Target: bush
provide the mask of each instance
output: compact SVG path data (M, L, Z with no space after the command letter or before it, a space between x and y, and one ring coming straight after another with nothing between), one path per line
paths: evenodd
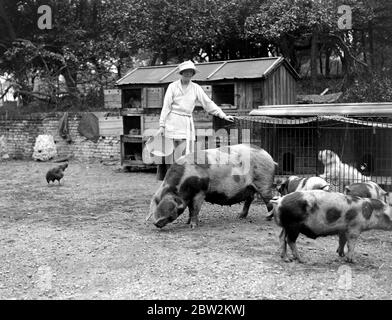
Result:
M339 102L353 103L358 102L392 102L392 77L391 73L386 72L382 74L378 73L372 73L364 74L357 76L353 83L343 94Z

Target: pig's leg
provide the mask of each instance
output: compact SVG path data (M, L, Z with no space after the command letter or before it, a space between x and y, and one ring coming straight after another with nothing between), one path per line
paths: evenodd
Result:
M239 218L242 219L247 217L249 210L250 206L254 199L254 193L252 193L245 201L242 212L239 214Z
M187 223L191 225L190 226L193 230L193 228L197 227L198 223L198 215L200 211L202 205L204 201L205 195L201 193L199 193L193 198L188 207L189 209L189 218Z
M348 250L346 260L350 263L354 263L354 251L357 239L358 239L359 235L359 234L351 232L346 233L347 243Z
M266 206L267 206L268 213L269 215L265 218L267 221L271 221L274 215L274 210L273 206L269 201Z
M337 249L337 253L338 253L340 257L344 257L345 256L344 251L344 247L347 241L347 239L345 233L341 232L343 233L339 233L339 245Z
M300 256L295 242L296 242L297 239L299 234L299 230L296 229L298 228L293 228L287 231L287 241L290 248L293 254L295 260L296 259L299 263L303 263L304 262L301 258Z
M284 228L282 228L282 230L279 236L280 242L281 253L281 257L285 262L289 262L292 260L288 257L287 252L287 237L286 232Z

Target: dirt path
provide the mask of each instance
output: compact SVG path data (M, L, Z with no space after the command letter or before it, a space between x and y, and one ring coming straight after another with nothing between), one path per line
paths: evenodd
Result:
M392 299L392 238L390 233L379 231L364 232L356 249L357 261L355 265L346 264L336 253L337 237L331 237L312 240L299 236L298 247L307 264L287 263L281 262L278 252L278 227L272 222L265 221L266 212L260 204L253 204L247 220L238 220L236 216L242 206L224 207L204 204L200 218L201 222L198 229L192 230L185 224L187 213L174 223L160 230L145 221L150 199L159 184L152 173L136 173L116 172L113 167L96 164L70 163L62 186L48 186L44 178L46 171L55 165L50 163L24 162L0 162L0 299L7 299L347 299Z

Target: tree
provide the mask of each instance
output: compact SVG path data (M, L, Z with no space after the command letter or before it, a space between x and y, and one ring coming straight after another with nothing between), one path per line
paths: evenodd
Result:
M270 0L260 6L259 10L248 18L246 22L246 30L249 37L257 41L266 39L272 43L279 53L286 57L298 71L300 67L299 51L305 50L310 52L311 78L313 82L317 81L318 60L321 49L329 56L334 53L339 56L345 68L345 73L348 78L353 74L355 67L369 67L363 59L363 47L358 40L358 32L363 32L364 28L372 18L374 13L365 1L344 1L326 0L322 1L314 0L285 0L277 2ZM338 27L339 18L338 9L339 4L346 4L352 8L353 30L343 30Z
M83 86L96 91L101 91L104 85L113 80L111 68L114 63L121 71L122 64L130 62L125 57L137 52L135 33L132 32L132 23L136 22L132 1L118 0L107 1L97 0L43 1L43 0L16 2L12 0L0 0L0 24L2 28L0 43L0 72L12 74L15 81L14 85L27 101L31 94L34 79L38 76L50 85L56 83L55 79L61 74L66 82L69 94L77 99L82 98L80 90ZM43 4L49 4L53 11L54 26L52 30L39 30L37 26L38 17L37 13L38 7Z

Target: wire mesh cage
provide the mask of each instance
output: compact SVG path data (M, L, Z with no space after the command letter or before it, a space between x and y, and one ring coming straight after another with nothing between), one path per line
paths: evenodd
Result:
M389 191L392 185L392 117L317 116L278 118L263 116L240 116L232 123L219 119L214 119L214 130L224 129L229 132L236 129L239 133L236 142L232 139L227 143L250 143L261 147L270 153L279 166L276 177L295 175L303 177L320 176L329 182L333 191L343 192L346 185L357 182L372 180Z

